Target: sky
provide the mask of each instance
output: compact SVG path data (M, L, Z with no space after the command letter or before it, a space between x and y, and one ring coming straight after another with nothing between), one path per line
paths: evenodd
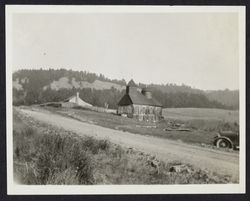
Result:
M146 83L165 84L169 83L182 84L205 90L232 89L239 89L239 56L238 13L229 13L106 13L100 14L88 13L69 13L65 14L59 13L21 13L13 15L12 28L12 55L14 71L21 69L62 68L85 71L102 74L111 79L124 79L128 81L132 78L138 83Z

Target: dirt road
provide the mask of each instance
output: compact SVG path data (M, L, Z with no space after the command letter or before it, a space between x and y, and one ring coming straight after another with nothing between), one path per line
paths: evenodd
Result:
M40 121L49 123L49 124L64 128L64 129L72 131L80 135L84 135L93 136L97 138L103 138L108 139L112 142L124 146L128 147L132 147L138 150L143 151L147 153L155 155L157 158L167 162L170 161L180 161L184 163L188 163L194 166L202 169L206 169L223 175L231 175L233 179L238 180L239 176L239 157L238 153L232 153L215 150L210 149L191 145L180 142L164 139L154 137L144 136L138 134L134 134L126 132L115 130L95 125L82 122L56 114L46 111L35 111L23 109L21 111L30 116Z

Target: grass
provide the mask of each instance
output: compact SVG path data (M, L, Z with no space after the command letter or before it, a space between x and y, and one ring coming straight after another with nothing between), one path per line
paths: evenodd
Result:
M90 137L80 137L71 132L56 128L43 123L37 122L22 115L22 114L14 110L14 130L13 134L14 144L13 151L14 149L14 177L16 181L22 184L38 184L42 185L51 184L64 185L62 184L71 185L116 184L178 184L201 183L219 183L238 182L236 181L231 181L230 177L218 175L213 173L196 169L189 165L187 165L190 171L178 173L170 171L171 167L180 163L175 161L167 164L160 161L157 167L151 165L152 160L158 160L153 157L144 153L137 151L125 149L106 140L100 140Z
M145 135L164 138L175 140L179 140L187 143L198 144L207 144L212 146L214 138L221 129L237 130L239 126L237 120L238 115L237 111L232 111L216 109L208 109L186 108L174 108L164 109L165 119L161 121L156 123L142 122L134 119L126 118L116 115L107 113L103 113L87 110L78 109L62 108L57 108L47 107L47 109L60 114L77 119L81 121L98 125L109 128L114 129L125 131L137 134ZM192 131L191 132L181 131L166 131L163 129L167 128L169 121L177 123L183 124ZM156 126L149 129L148 126ZM236 119L236 121L231 121L232 119ZM232 112L230 117L229 112ZM172 114L175 113L175 116Z
M185 121L190 120L197 120L214 121L231 122L235 122L239 123L239 111L237 110L230 110L218 109L198 108L167 108L163 109L163 116L166 118L173 119L177 119Z

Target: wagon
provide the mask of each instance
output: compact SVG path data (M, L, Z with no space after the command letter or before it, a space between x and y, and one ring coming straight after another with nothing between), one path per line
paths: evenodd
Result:
M214 139L214 145L219 148L223 148L238 149L239 147L239 132L229 131L220 131Z

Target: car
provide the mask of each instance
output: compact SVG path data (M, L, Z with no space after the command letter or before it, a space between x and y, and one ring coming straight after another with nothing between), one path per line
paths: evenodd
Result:
M220 131L214 139L214 142L213 142L216 147L221 148L238 149L239 149L239 132L234 132L236 131L227 130L229 131Z

